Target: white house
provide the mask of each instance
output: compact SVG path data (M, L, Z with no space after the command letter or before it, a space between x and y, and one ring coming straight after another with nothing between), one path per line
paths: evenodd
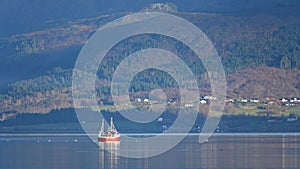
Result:
M255 103L259 103L261 101L258 99L254 98L250 100L250 102Z
M281 102L284 103L288 102L288 99L284 98L283 99L282 97Z
M207 104L207 101L203 99L198 102L201 104Z
M225 101L223 102L228 103L234 103L234 99L228 98L227 98L223 100Z
M193 107L195 105L191 104L186 104L183 106L188 107Z
M207 100L216 100L218 98L211 96L204 96L204 99Z
M246 103L249 101L246 99L242 99L241 102Z
M291 102L300 102L300 99L296 98L294 98L289 101Z

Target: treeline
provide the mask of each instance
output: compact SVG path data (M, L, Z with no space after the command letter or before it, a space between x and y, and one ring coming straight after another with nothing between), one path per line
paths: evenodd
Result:
M72 69L64 70L59 67L57 68L56 68L52 71L48 72L48 74L32 79L26 80L17 81L17 82L9 84L7 92L7 95L16 98L21 98L25 96L32 96L37 92L49 91L52 90L70 87L72 82Z
M253 39L241 39L227 45L221 50L222 61L225 69L227 73L233 73L238 70L250 67L254 67L264 65L271 67L275 67L285 69L300 69L300 25L290 25L288 26L282 27L278 30L267 34L262 34Z
M265 33L259 34L253 38L243 38L226 45L222 48L217 49L220 54L225 71L228 75L244 68L255 67L263 65L285 69L300 69L300 25L290 25L282 27L278 30ZM122 41L115 46L107 55L99 66L97 74L99 79L105 80L109 83L107 85L96 84L98 96L105 100L109 98L110 92L109 84L116 69L124 58L137 51L148 48L162 48L178 55L191 69L193 73L197 76L199 85L207 85L203 75L206 71L202 63L192 50L182 43L172 38L160 35L149 35L136 36ZM67 88L71 87L73 69L64 70L60 68L56 69L42 76L33 79L23 80L10 84L6 93L0 96L3 100L8 96L19 98L26 96L32 96L37 92L49 91L61 88ZM169 88L178 87L176 81L168 74L158 70L151 69L140 73L131 81L130 92L135 92L155 89L156 88ZM186 79L186 75L178 73L182 77L178 77L187 83L190 79ZM126 65L129 67L134 68L135 65ZM161 62L159 59L157 62Z

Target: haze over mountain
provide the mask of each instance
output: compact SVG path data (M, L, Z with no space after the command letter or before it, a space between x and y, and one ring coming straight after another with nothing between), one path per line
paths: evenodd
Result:
M57 0L49 1L35 0L31 1L21 0L4 0L0 2L0 21L2 26L0 28L0 36L7 36L44 29L49 27L52 22L60 22L64 21L94 17L104 14L118 12L138 11L143 8L159 1L155 0L140 1L130 0L125 1L119 0L106 1L102 0L75 0L71 3L67 0ZM170 2L176 5L179 11L192 12L203 12L242 15L275 14L273 15L299 15L299 2L296 0L282 1L284 0L263 0L259 1L245 0L236 1L238 0L204 0L186 1L174 0L172 1L160 1L161 3Z

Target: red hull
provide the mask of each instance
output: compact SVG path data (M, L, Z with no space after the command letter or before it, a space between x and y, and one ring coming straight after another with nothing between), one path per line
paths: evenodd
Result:
M101 137L97 139L99 140L97 141L102 142L118 142L120 139L120 137Z

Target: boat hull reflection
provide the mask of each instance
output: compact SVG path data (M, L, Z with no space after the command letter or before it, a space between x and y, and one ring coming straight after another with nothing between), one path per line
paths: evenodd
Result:
M119 165L119 155L118 155L120 151L120 142L99 142L99 160L100 168L102 169L106 169L108 168L113 169L117 169Z

